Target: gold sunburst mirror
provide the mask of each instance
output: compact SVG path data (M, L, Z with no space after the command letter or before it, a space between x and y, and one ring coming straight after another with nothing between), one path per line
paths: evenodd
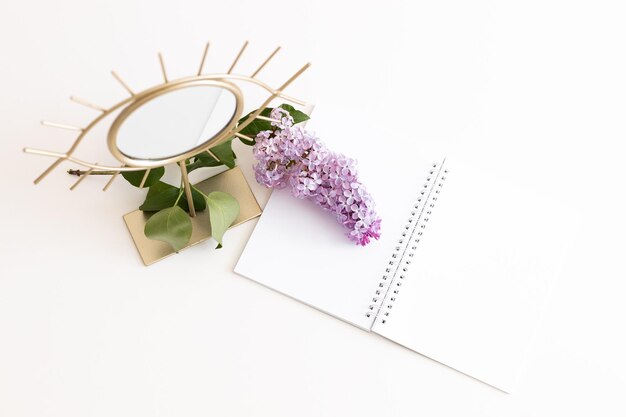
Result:
M211 150L236 137L249 141L255 140L242 132L249 125L258 120L269 122L274 121L262 113L276 98L301 106L306 106L305 101L286 95L283 91L310 66L308 62L278 87L273 87L258 79L258 75L281 49L277 48L249 75L236 73L235 69L249 42L245 42L226 71L222 73L207 74L203 72L210 44L206 44L197 70L194 75L176 79L169 79L162 54L157 55L163 82L142 91L135 91L114 71L110 72L128 94L126 98L109 107L103 107L72 96L73 101L100 113L84 127L42 120L45 126L75 131L78 135L67 151L57 151L25 148L23 152L54 158L54 162L33 181L36 185L65 161L84 167L78 179L69 189L74 189L89 176L107 173L112 175L102 190L106 191L122 172L143 172L139 186L143 188L152 171L173 165L179 169L189 215L194 222L199 222L193 197L187 167L190 160L205 152L219 162L221 158ZM236 224L259 215L260 209L239 169L235 168L193 186L200 189L229 191L238 200L241 208ZM165 243L148 239L143 235L143 227L149 218L148 214L136 210L124 217L145 265L152 263L176 251ZM106 148L120 165L101 165L79 156L81 145L88 134L108 116L114 117L106 135ZM243 119L244 103L244 84L258 87L267 93L265 100L251 107L256 109ZM194 232L187 247L210 237L211 229L194 227Z

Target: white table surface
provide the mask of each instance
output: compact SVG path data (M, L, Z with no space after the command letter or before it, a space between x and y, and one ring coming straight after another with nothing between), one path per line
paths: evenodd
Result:
M458 1L380 2L198 1L7 1L0 3L0 156L2 196L0 207L0 416L362 416L457 415L470 416L625 415L626 313L624 146L626 138L626 13L622 1ZM359 330L230 272L254 226L252 221L226 234L225 248L216 252L208 242L146 269L141 263L120 216L140 205L143 194L119 180L106 195L100 191L105 178L90 178L72 193L67 189L74 180L59 169L35 187L31 181L52 161L20 153L23 146L62 149L68 146L74 134L39 126L40 118L83 125L95 114L66 100L71 93L107 106L125 95L108 72L116 68L133 87L142 88L160 80L156 51L162 51L171 74L182 76L196 70L205 40L213 41L207 70L224 71L245 39L252 41L238 68L250 72L278 43L285 48L261 77L278 84L308 59L315 64L289 91L317 104L311 128L341 152L341 135L362 134L364 146L385 135L406 135L408 151L423 153L472 150L484 162L545 190L578 211L583 219L556 289L518 391L508 396L386 340ZM239 146L240 164L252 182L250 151ZM262 203L268 194L257 186L253 189Z

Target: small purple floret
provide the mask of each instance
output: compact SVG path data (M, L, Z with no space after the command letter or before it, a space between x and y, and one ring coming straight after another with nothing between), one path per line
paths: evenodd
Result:
M258 162L254 167L256 179L261 184L269 188L289 188L292 194L298 198L311 200L328 212L333 213L339 223L347 229L346 235L353 241L360 245L366 246L372 238L376 239L380 237L380 219L376 213L374 202L364 186L358 180L355 160L331 151L315 136L297 126L293 126L293 119L287 111L279 107L272 110L271 118L280 122L271 122L274 129L260 132L256 137L253 153Z

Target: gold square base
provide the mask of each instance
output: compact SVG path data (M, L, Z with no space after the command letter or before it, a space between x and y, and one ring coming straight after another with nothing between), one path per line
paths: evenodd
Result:
M230 228L259 216L262 211L251 190L239 166L214 176L194 185L205 194L215 191L221 191L231 194L240 203L240 214ZM171 246L164 242L148 239L144 234L144 225L153 213L145 213L140 210L136 210L123 216L126 224L142 259L146 266L150 265L175 253ZM204 210L192 218L193 230L191 238L186 248L211 238L211 231L208 210Z

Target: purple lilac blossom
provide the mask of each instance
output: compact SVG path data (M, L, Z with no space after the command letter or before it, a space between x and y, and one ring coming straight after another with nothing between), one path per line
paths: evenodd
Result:
M255 175L258 182L266 187L279 189L288 188L295 197L312 201L326 211L334 214L338 222L347 229L346 235L357 244L366 246L372 238L379 239L381 219L376 215L374 202L364 185L360 183L357 177L356 161L343 155L331 151L314 135L293 124L293 119L287 111L279 107L272 110L271 118L277 121L271 123L274 129L259 132L256 137L253 153L258 162L254 167Z

